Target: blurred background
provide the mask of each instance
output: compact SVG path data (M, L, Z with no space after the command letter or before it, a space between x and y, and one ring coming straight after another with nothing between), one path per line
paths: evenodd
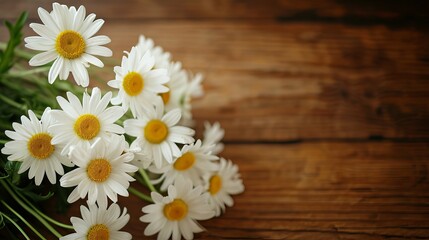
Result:
M245 193L235 198L237 204L221 217L202 223L209 231L196 236L205 239L231 238L302 239L376 239L429 238L429 191L428 174L429 150L429 1L403 1L331 0L309 1L281 0L189 0L173 1L125 0L119 1L106 0L102 1L60 1L64 4L78 6L84 4L88 13L92 12L106 21L100 33L109 36L112 40L110 47L118 64L123 53L137 43L139 34L143 34L171 53L174 61L181 61L187 70L204 73L204 97L193 102L193 112L199 132L204 121L219 121L226 132L224 157L230 158L240 166L246 189ZM39 22L36 8L40 6L50 11L52 1L1 0L0 19L15 20L23 10L29 12L29 22ZM138 219L142 203L136 198L122 199L122 203L131 209L132 219L126 230L132 232L136 240L143 237L143 225ZM114 78L113 70L105 68L106 81ZM8 37L3 25L0 29L0 40L5 41ZM76 209L62 217L67 221ZM27 26L25 30L26 36L34 34Z

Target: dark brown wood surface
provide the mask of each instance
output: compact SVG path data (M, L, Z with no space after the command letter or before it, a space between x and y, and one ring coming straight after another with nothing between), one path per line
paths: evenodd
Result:
M115 59L119 59L122 53L136 43L139 34L145 34L172 54L174 59L183 62L185 68L205 74L204 88L206 93L204 97L193 102L193 111L199 131L204 121L220 121L226 132L226 150L222 155L238 164L247 190L235 198L235 205L219 218L202 222L208 231L195 236L202 239L402 239L429 239L429 26L429 9L427 1L305 1L272 0L222 1L136 1L85 1L88 10L107 20L101 33L111 36ZM37 21L36 9L40 5L50 10L50 1L7 1L1 1L0 18L13 19L23 10L29 11L31 20ZM142 239L144 225L138 221L144 203L135 197L119 199L131 212L132 220L125 230L131 232L135 239ZM78 214L77 206L60 219L67 221L70 216ZM63 3L79 5L84 1L66 1ZM6 39L4 28L1 28L0 40ZM107 81L114 76L111 72L106 75ZM33 34L27 27L26 34Z

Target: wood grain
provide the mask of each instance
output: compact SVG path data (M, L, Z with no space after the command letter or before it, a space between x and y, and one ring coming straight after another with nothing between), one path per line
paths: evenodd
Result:
M236 204L221 217L201 223L209 231L196 235L198 239L429 239L429 184L428 180L429 148L429 30L429 1L342 1L332 0L310 1L280 0L260 0L155 1L143 0L107 1L84 1L88 12L94 12L106 22L100 33L111 37L115 60L119 60L123 52L135 44L139 34L144 34L173 54L174 60L183 62L185 68L195 72L202 72L206 77L204 84L206 96L193 102L193 110L199 134L204 121L220 121L226 132L226 150L223 155L238 164L247 190L234 198ZM23 10L28 10L33 21L37 21L36 8L40 6L50 9L51 1L8 1L1 1L0 19L13 19ZM145 225L138 221L144 203L135 197L120 198L120 204L128 207L132 219L124 230L131 232L135 239L142 239ZM72 216L80 216L76 205L65 215L53 215L66 222ZM67 1L61 3L80 5L83 1ZM5 40L4 28L0 28L0 40ZM113 73L107 69L106 80L112 79ZM26 27L26 36L35 34Z
M232 160L239 165L246 188L244 193L234 197L235 205L219 218L201 222L208 231L197 235L198 239L259 239L263 238L280 239L399 239L407 238L414 239L429 238L429 206L428 179L429 143L358 142L346 143L340 142L322 143L281 144L227 144L223 156ZM131 220L125 229L133 234L135 239L143 239L143 224L138 219L145 203L132 196L125 200L121 197L119 201L126 205L131 215ZM65 222L71 215L79 215L78 208L74 208L67 216L57 216Z
M424 43L429 36L427 32L416 32L408 29L400 30L390 30L383 27L349 27L333 24L290 24L247 22L233 23L176 21L172 23L128 23L128 27L136 31L128 31L122 23L107 24L103 31L113 38L111 46L116 54L135 43L138 34L143 33L155 39L157 43L173 54L175 60L181 60L187 69L203 72L206 76L205 87L207 96L194 102L195 116L199 123L205 121L219 121L226 128L226 141L284 141L308 139L368 138L374 136L389 138L429 137L429 105L421 102L429 95L428 69L429 49Z
M243 141L247 142L266 141L293 141L309 139L429 138L429 106L425 101L429 95L429 71L429 47L425 43L429 33L409 29L391 30L382 26L362 27L352 27L339 24L307 23L283 24L269 21L261 22L176 21L172 22L121 22L107 22L101 32L110 36L115 59L120 59L122 53L136 43L139 34L144 33L173 54L174 60L182 61L186 69L203 73L206 77L205 83L206 97L193 102L195 118L199 124L196 129L201 130L203 121L219 121L226 130L226 141ZM113 71L107 70L106 80L114 79ZM27 28L27 35L34 34Z

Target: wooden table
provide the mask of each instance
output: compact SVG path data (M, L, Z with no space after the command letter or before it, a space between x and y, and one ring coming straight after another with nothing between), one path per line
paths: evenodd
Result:
M195 236L202 239L422 239L429 238L429 32L428 1L295 1L277 0L137 1L86 1L87 12L93 12L107 21L101 32L111 37L111 46L117 59L136 42L139 34L144 34L172 53L175 60L182 61L186 69L205 74L204 88L207 95L193 102L193 111L199 131L204 121L220 121L226 132L225 140L226 148L222 155L238 164L247 190L234 198L236 205L219 218L202 222L208 231ZM29 10L31 20L37 20L36 10L38 5L51 9L47 1L16 1L8 0L1 3L0 18L13 19L23 10ZM135 197L120 200L131 212L132 220L125 230L131 232L135 239L143 239L144 224L138 221L143 203ZM69 0L62 3L80 5L83 1ZM73 208L64 219L78 212Z

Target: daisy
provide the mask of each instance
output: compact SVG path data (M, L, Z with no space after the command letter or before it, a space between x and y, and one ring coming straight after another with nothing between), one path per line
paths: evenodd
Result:
M191 110L192 110L191 102L192 98L200 97L204 94L201 83L202 83L203 78L203 74L197 74L193 76L188 76L188 80L189 79L186 88L185 92L181 100L181 105L182 115L181 124L185 125L186 126L190 126L194 125L193 119L192 118L192 114Z
M122 154L126 148L126 142L124 136L120 136L112 134L109 139L105 142L98 140L91 145L84 145L80 148L74 148L70 155L73 162L77 168L67 173L59 180L62 187L70 187L77 186L71 193L67 200L70 204L76 201L80 198L84 198L88 193L88 202L91 204L97 202L101 204L107 204L107 197L117 203L117 195L125 196L129 195L127 190L129 186L129 182L135 180L128 173L136 172L139 168L129 163L133 158L133 154L129 152Z
M83 218L73 217L70 220L76 232L62 237L59 240L74 240L79 239L96 240L128 240L133 238L128 232L120 231L128 222L130 218L130 214L127 214L127 210L125 207L121 215L121 208L113 202L108 209L106 205L101 205L100 203L98 208L96 204L89 204L88 207L81 205L80 209L82 217Z
M7 142L1 150L2 154L8 155L8 161L18 161L22 163L19 169L18 174L22 173L29 169L28 175L29 179L35 178L35 184L40 186L45 174L52 184L56 184L56 173L63 176L64 172L62 164L70 167L74 165L65 157L60 154L62 148L61 145L50 143L53 136L48 127L53 123L53 119L49 116L50 108L46 108L41 117L41 121L36 117L33 111L29 110L28 112L29 118L25 116L21 117L21 124L14 122L12 125L14 131L7 130L5 134L14 141Z
M133 46L127 57L123 55L121 66L117 66L113 69L116 75L114 80L109 81L108 85L113 88L119 89L118 94L115 98L112 99L112 104L117 105L121 104L125 111L130 108L133 115L135 117L142 114L145 109L152 108L153 104L152 103L157 94L167 92L168 88L163 85L169 81L168 73L166 69L153 69L154 67L155 61L150 51L142 52L137 48Z
M188 144L194 142L194 130L181 126L176 126L182 116L179 109L172 110L164 114L164 106L160 97L155 100L156 107L148 109L145 115L138 116L138 119L129 119L124 121L125 132L129 135L137 138L135 144L141 147L142 151L150 155L152 160L157 168L161 168L164 159L169 163L173 162L173 157L178 157L181 153L176 143L183 144Z
M169 65L171 60L171 54L168 52L164 52L164 50L159 46L155 46L155 45L154 41L150 38L146 38L144 35L140 35L138 43L136 47L140 49L141 52L145 52L149 50L153 54L155 62L154 67L156 69L164 68L164 69L168 68Z
M224 144L220 142L223 139L224 135L224 129L222 129L219 123L220 122L217 122L212 125L211 126L209 122L205 122L204 125L204 129L205 127L204 133L203 146L209 147L214 155L218 155L224 148Z
M233 206L233 198L229 195L233 195L241 193L244 191L244 186L238 172L238 166L233 164L229 159L228 161L221 157L220 162L220 171L213 175L208 175L205 177L206 181L206 189L210 194L209 203L215 211L217 217L218 216L225 211L225 205L230 207Z
M182 178L178 178L175 184L168 187L168 196L164 197L158 193L154 192L150 193L154 203L142 208L142 211L146 214L139 218L141 222L149 223L144 232L146 236L154 235L155 233L159 232L158 239L169 239L171 235L173 240L180 240L182 235L186 239L193 239L193 234L203 231L203 228L198 224L196 220L206 220L212 218L214 213L207 202L208 193L203 193L201 185L193 189L191 182Z
M158 173L162 174L160 178L153 183L157 184L163 180L164 180L161 186L161 190L165 191L169 185L173 184L178 177L181 176L185 178L190 180L194 186L202 185L202 178L205 174L219 170L218 169L218 164L214 163L213 161L218 159L218 157L212 154L206 147L202 146L201 140L197 140L196 144L185 145L182 149L182 154L175 160L173 164L169 164L161 169L157 169L152 167L150 168L151 172Z
M81 6L76 10L75 6L69 8L65 5L61 5L57 3L53 3L53 9L50 13L42 8L37 9L39 16L43 24L31 23L30 26L39 36L25 37L26 47L30 49L44 52L38 54L31 58L29 62L30 66L40 66L48 63L54 61L48 75L48 81L52 84L59 75L60 80L66 80L71 72L77 84L87 88L89 82L89 78L87 70L89 63L102 68L103 64L95 55L106 57L112 56L112 51L104 46L100 46L110 42L110 38L104 35L94 36L104 24L104 20L99 19L95 20L96 14L91 14L85 17L86 13L85 7Z
M101 99L101 93L99 88L93 88L91 96L84 92L82 104L76 96L70 92L66 92L68 100L60 96L56 98L62 110L52 110L51 113L53 117L58 121L48 129L54 134L52 141L53 144L61 143L65 144L62 154L67 154L71 146L78 147L87 142L92 143L97 137L104 139L107 133L114 133L121 134L125 132L122 127L113 123L121 118L124 113L123 108L115 106L106 108L112 96L111 92L106 93Z

